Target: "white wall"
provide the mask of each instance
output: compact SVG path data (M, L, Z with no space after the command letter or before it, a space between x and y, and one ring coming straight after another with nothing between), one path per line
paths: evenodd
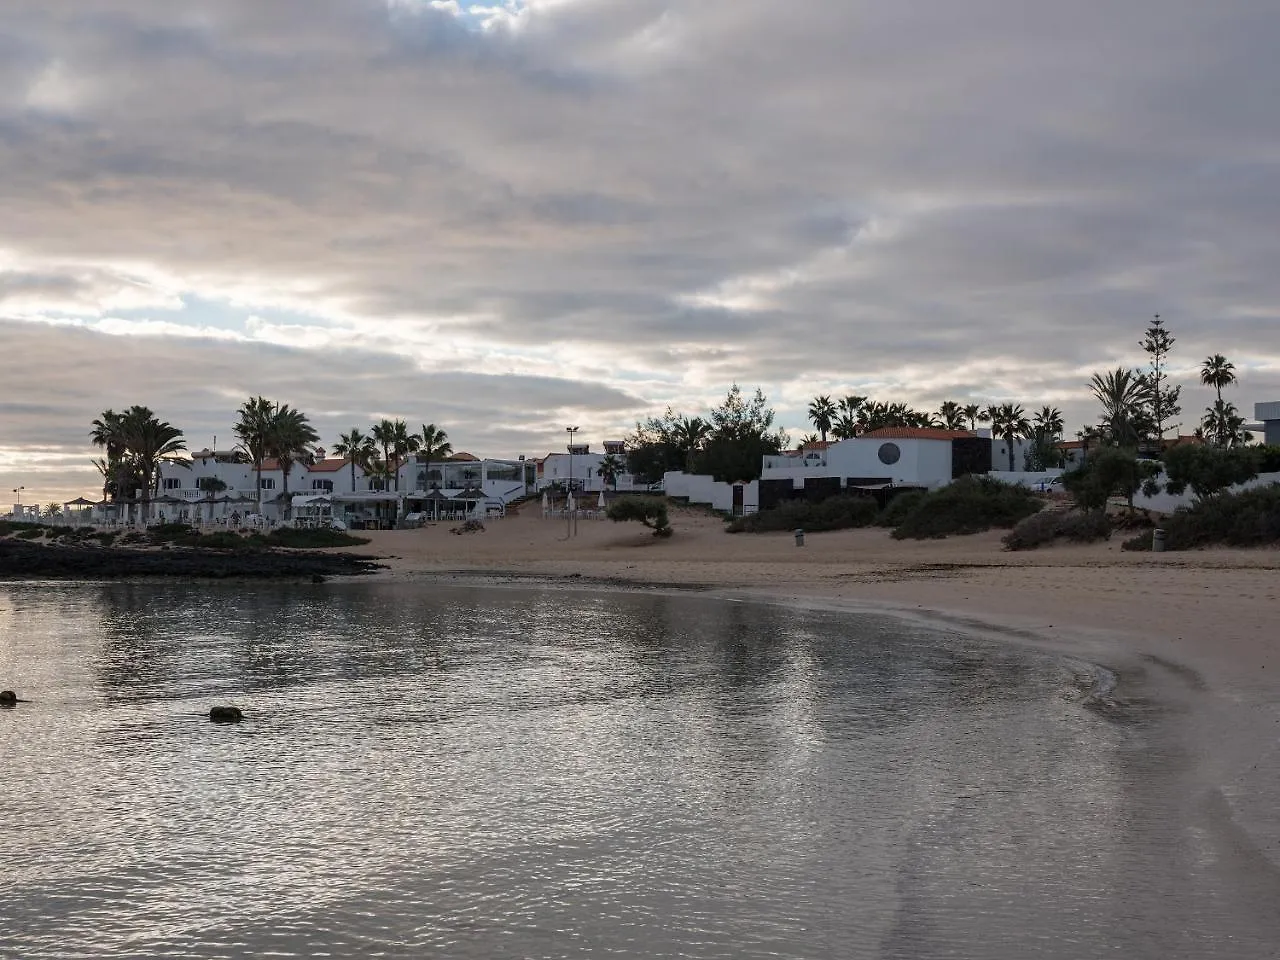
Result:
M667 472L664 476L664 492L667 497L687 498L690 503L708 505L717 510L728 512L733 511L733 497L734 485L715 481L708 475L691 475L680 472ZM759 510L759 483L755 481L743 485L743 513L753 513Z
M822 475L841 477L889 478L892 482L939 486L950 482L952 467L952 448L950 440L857 438L832 444L826 452L828 468ZM896 445L901 454L899 460L892 464L882 463L879 456L881 448L886 442Z
M1196 499L1188 489L1183 495L1175 496L1162 491L1154 497L1146 497L1140 492L1135 495L1134 504L1136 508L1162 513L1171 513L1179 507L1191 505ZM1240 492L1244 490L1280 483L1280 473L1265 473L1246 483L1229 488L1230 492ZM1162 485L1168 480L1163 472L1155 479Z

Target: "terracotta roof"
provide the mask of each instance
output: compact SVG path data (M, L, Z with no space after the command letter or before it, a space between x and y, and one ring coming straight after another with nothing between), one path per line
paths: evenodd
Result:
M315 462L316 463L307 468L309 472L316 473L334 472L339 471L348 466L348 461L344 459L331 459L333 458Z
M817 450L824 450L830 447L834 441L829 441L816 440L801 445L799 449L804 451Z
M948 440L974 438L978 435L972 431L962 430L950 430L935 428L901 427L887 427L861 434L859 438L872 439L913 439Z
M445 462L479 462L479 458L467 452L463 451L454 454L447 458Z

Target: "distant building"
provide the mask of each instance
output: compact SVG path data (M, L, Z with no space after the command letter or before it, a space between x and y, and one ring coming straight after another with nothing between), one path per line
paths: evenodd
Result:
M1270 445L1280 445L1280 401L1256 403L1254 409L1254 418L1261 422L1264 434L1263 441Z

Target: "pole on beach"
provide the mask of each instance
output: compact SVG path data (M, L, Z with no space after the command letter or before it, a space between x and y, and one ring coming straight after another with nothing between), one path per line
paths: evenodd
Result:
M576 426L569 426L565 428L569 438L567 449L569 458L568 496L566 502L567 539L576 535L576 506L573 496L574 436L580 428Z

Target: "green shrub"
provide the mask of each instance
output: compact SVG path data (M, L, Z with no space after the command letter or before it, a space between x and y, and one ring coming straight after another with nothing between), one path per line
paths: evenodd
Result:
M915 490L899 494L890 500L876 521L876 525L890 528L899 526L924 498L928 492L921 490Z
M281 527L272 531L264 537L257 538L259 542L272 546L300 549L312 549L351 546L369 543L369 538L354 536L345 532L328 528L303 529L287 527Z
M40 538L44 535L45 531L43 527L38 526L20 530L14 535L16 539L27 540L32 540Z
M1181 550L1218 544L1234 546L1260 546L1280 543L1280 485L1273 485L1233 493L1223 493L1203 499L1188 507L1181 508L1163 521L1162 525L1166 531L1166 549Z
M654 536L663 538L671 536L672 532L669 522L667 503L663 498L648 496L623 496L612 501L608 506L606 514L610 520L617 522L636 521L653 530Z
M764 532L803 529L809 533L870 526L876 522L879 511L874 501L863 497L843 495L816 502L801 500L784 501L773 508L737 518L727 528L728 532Z
M1083 512L1079 511L1060 512L1042 511L1020 520L1011 531L1001 539L1007 548L1014 551L1032 549L1060 538L1064 538L1076 542L1088 542L1110 538L1111 524L1105 513L1098 511Z
M949 485L930 492L916 502L892 534L897 539L924 539L944 537L950 535L979 533L994 528L1011 528L1021 520L1040 510L1044 503L1028 488L1004 483L984 477L963 477Z

